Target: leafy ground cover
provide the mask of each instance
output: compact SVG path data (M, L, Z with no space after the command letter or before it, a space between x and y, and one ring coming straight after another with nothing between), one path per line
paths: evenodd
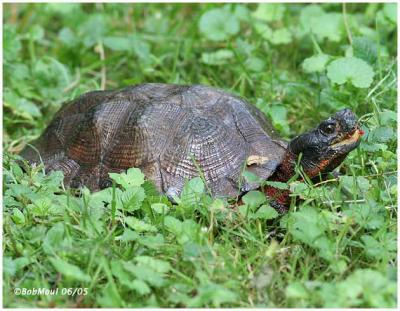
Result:
M4 57L3 138L3 304L8 307L142 307L395 307L397 299L397 210L396 161L397 35L396 4L329 4L315 5L293 4L156 4L8 4L4 6L3 53ZM314 126L320 120L343 107L350 107L359 116L366 134L359 148L349 156L340 168L340 177L328 179L320 188L308 182L292 182L288 185L295 196L303 199L283 217L278 216L259 192L250 192L242 199L246 204L238 208L229 202L208 197L200 177L188 181L177 205L173 205L152 186L136 168L113 176L114 187L95 193L83 190L80 197L62 186L62 176L58 171L45 175L42 167L31 168L24 172L17 163L17 154L25 144L39 135L63 102L89 90L120 87L142 82L198 83L216 86L241 95L268 115L282 136L288 139ZM14 288L86 288L87 294L81 291L54 295L15 295Z

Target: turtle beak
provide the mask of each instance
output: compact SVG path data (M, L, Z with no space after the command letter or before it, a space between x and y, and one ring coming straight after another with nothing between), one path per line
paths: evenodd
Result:
M352 150L357 147L360 143L361 142L361 138L364 134L364 131L360 128L358 123L356 123L356 124L353 129L352 129L347 133L343 135L340 136L339 139L335 139L334 143L329 146L333 149L338 151L342 151L348 152Z

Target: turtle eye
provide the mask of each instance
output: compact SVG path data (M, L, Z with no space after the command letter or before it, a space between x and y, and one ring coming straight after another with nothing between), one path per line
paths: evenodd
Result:
M335 125L331 123L332 124L326 124L322 126L322 129L323 133L327 134L331 134L335 132L336 127Z

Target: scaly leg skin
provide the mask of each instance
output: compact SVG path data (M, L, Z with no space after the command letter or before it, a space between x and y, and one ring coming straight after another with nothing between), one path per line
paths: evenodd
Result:
M288 207L290 203L289 194L291 193L287 190L282 190L275 188L271 186L265 186L263 190L267 197L271 199L270 204L279 214L283 214L288 212L289 208Z
M269 203L271 207L272 207L281 215L286 214L288 212L289 208L286 206L282 204L275 200L271 200Z

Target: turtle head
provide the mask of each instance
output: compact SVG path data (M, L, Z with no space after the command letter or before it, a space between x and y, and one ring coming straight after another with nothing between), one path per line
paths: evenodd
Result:
M328 172L334 169L344 160L348 153L358 146L363 132L359 127L356 116L350 109L345 109L338 112L329 118L323 121L315 128L295 138L289 143L288 152L294 156L295 161L301 153L301 164L307 175L311 178L316 176L320 173Z

